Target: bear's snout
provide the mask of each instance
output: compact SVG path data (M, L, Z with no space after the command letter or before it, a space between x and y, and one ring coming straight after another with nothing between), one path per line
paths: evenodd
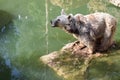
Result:
M52 27L57 27L57 23L59 23L55 20L51 20L50 22Z

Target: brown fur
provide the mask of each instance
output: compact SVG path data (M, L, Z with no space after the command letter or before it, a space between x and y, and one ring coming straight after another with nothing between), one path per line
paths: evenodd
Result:
M67 32L72 34L83 44L89 48L89 53L92 53L97 50L101 51L105 51L106 50L111 46L113 42L113 38L116 28L116 19L112 16L106 13L102 13L98 12L99 13L95 13L87 15L77 14L73 16L72 14L68 15L64 14L62 14L55 19L53 20L55 21L51 21L51 23L53 26L54 27L60 27L66 31Z

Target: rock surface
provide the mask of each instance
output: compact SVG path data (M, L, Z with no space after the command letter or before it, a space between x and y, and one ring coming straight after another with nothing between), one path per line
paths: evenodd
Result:
M60 51L55 51L47 55L45 55L41 57L40 58L41 61L45 64L52 68L57 74L65 78L65 79L72 80L83 80L85 77L86 72L88 68L90 61L94 58L99 56L103 56L103 54L98 53L91 55L90 56L87 52L88 48L79 43L79 41L74 41L76 42L69 43L64 46Z
M120 0L109 0L110 2L111 3L116 6L119 7L120 7Z

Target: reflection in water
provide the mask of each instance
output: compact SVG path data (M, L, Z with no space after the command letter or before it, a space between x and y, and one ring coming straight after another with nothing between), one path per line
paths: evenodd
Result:
M28 16L24 16L24 17L19 14L18 15L18 19L20 20L24 19L28 19Z
M107 4L105 0L90 0L88 4L88 8L89 8L91 12L99 11L102 12L100 11L105 12L107 10L107 6L106 8Z
M67 10L71 8L77 8L87 3L89 0L83 0L85 1L81 0L50 0L53 5L58 6L62 8Z

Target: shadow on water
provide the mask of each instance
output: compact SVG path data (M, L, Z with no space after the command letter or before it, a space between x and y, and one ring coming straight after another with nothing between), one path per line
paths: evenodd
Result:
M13 15L5 11L1 10L0 11L0 29L2 33L6 27L7 28L9 25L10 24L11 24L13 19Z
M16 68L11 65L10 59L5 58L0 55L0 80L18 80L19 76L20 78L20 73L19 72Z
M17 34L16 36L17 31L13 23L14 16L8 12L1 10L0 11L0 80L15 80L19 78L20 76L20 74L18 70L13 65L12 67L10 56L9 52L10 53L14 53L15 51L15 45L16 41L15 41L17 38ZM9 36L9 34L11 35L13 36ZM11 44L13 45L8 45Z
M9 66L5 63L5 59L3 59L0 55L0 80L10 80L11 78L11 70ZM6 78L6 76L7 76L7 77Z

